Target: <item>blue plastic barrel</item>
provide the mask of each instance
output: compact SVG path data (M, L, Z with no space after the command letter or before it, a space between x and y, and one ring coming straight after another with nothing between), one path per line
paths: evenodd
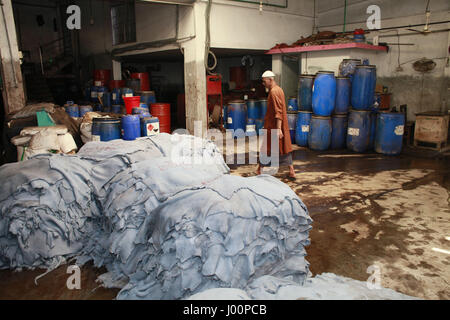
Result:
M256 126L256 119L249 118L247 119L246 130L246 136L255 136L257 135Z
M92 141L108 141L118 139L120 139L121 130L120 129L120 119L116 118L106 118L100 117L102 118L94 118L92 126Z
M132 89L130 88L125 87L120 89L120 104L122 104L123 106L124 102L123 97L126 96L133 96L133 92L134 93Z
M295 97L290 97L288 100L287 112L288 111L298 111L298 109L297 98Z
M240 135L236 131L239 129L243 131L241 133L245 132L246 127L247 115L247 106L244 100L236 100L229 103L227 109L228 114L227 121L227 128L234 130L234 137L239 137Z
M337 77L336 80L336 100L334 113L337 114L344 114L348 113L350 102L351 83L349 78L345 77Z
M247 117L250 119L259 119L261 116L261 109L257 100L253 100L251 99L247 101Z
M138 115L126 115L122 117L122 129L123 139L126 140L134 140L139 137L140 137L141 132L140 125L140 119Z
M374 98L376 82L376 67L369 65L357 65L356 68L352 84L351 95L351 105L354 110L368 110L372 106Z
M346 142L348 123L348 115L346 114L336 114L332 116L332 124L331 145L331 149L344 149L346 146Z
M401 153L404 132L405 120L405 115L402 113L394 113L380 112L377 117L376 133L375 140L375 152L390 155L397 155Z
M98 102L97 88L96 86L92 86L90 89L90 101L93 102Z
M153 91L141 91L137 94L139 94L141 98L140 101L148 105L149 107L152 103L156 103L156 99L155 92Z
M329 149L331 142L331 138L332 124L331 117L326 117L313 115L311 118L310 127L310 131L308 137L308 144L310 149L314 150L321 151Z
M255 120L256 130L258 134L260 134L260 130L263 129L264 125L264 119L257 119Z
M292 144L295 144L295 138L296 130L298 115L298 111L287 111L287 117L290 134Z
M114 88L111 92L111 101L112 105L119 105L121 102L121 89L119 88Z
M298 107L300 111L312 111L312 89L314 81L315 76L313 75L309 75L303 74L305 75L300 75L299 79L298 92Z
M296 129L295 140L296 144L303 147L307 147L308 145L308 138L310 130L310 124L312 115L312 111L299 111L297 120Z
M147 108L139 107L135 108L137 107L133 108L132 109L132 114L138 114L149 113L149 109Z
M369 146L370 134L370 117L371 111L363 110L351 110L349 114L347 136L346 143L347 141L347 148L355 152L366 152Z
M140 121L141 127L141 136L145 137L147 136L151 136L159 133L159 121L157 117L146 116L142 117L141 117Z
M112 104L111 97L111 93L109 92L104 92L102 98L102 102L104 107L108 109L110 109Z
M377 112L373 112L373 110L370 111L372 111L370 114L370 122L371 120L370 127L370 133L369 144L368 149L370 150L374 149L375 137L376 130Z
M72 117L78 117L80 116L79 111L79 106L75 104L71 104L73 105L66 105L65 109L67 114Z
M88 105L84 105L86 106L80 106L79 109L79 116L82 117L88 112L92 112L93 110L92 106Z
M335 108L336 92L336 80L333 72L329 71L319 71L316 76L313 87L312 100L312 108L315 115L328 117L332 114Z
M262 99L258 101L260 105L261 111L261 119L264 119L266 115L267 111L267 99Z
M111 111L113 113L115 113L120 114L121 112L121 108L122 106L118 104L114 104L113 106L112 104Z

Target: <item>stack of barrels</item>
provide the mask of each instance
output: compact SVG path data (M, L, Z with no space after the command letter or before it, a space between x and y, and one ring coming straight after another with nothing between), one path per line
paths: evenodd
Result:
M395 155L401 152L405 118L403 113L380 112L376 109L374 103L376 80L376 66L367 64L361 64L361 60L355 59L346 59L342 62L346 67L341 69L341 76L335 77L334 72L328 71L320 71L315 75L301 75L299 79L298 94L299 110L296 128L295 142L298 146L308 147L313 150L341 149L346 147L355 152L363 152L373 149L379 153Z
M253 136L260 134L260 130L263 128L264 120L267 110L267 99L251 99L247 100L233 100L223 107L224 117L224 126L226 129L233 130L233 134L234 138L239 138L245 136Z

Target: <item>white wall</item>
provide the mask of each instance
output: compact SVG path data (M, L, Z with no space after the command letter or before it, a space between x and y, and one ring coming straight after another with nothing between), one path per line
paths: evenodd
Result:
M259 5L253 4L245 4L231 1L215 0L211 10L211 47L223 48L256 49L268 50L278 43L286 43L291 44L303 36L311 34L313 25L314 5L314 1L308 0L289 1L287 9L268 7L264 5L262 13L259 10Z

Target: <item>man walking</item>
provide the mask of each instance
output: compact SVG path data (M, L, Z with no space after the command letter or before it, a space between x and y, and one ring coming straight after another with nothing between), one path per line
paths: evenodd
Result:
M276 129L279 141L279 166L289 166L289 177L295 179L295 173L292 160L292 148L290 134L287 117L287 110L285 100L285 95L281 87L279 87L275 81L275 74L271 71L266 71L262 76L263 85L269 90L269 93L267 105L267 112L264 121L264 127L267 131L261 152L266 151L268 156L270 154L271 146L271 130ZM257 168L256 174L261 174L261 167L263 166L260 161Z

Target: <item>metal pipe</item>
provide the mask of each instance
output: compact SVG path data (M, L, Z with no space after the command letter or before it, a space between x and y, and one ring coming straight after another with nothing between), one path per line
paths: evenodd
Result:
M343 31L345 34L346 30L346 22L347 6L347 0L345 0L344 7L344 20Z
M285 0L285 4L284 6L282 5L266 3L262 3L264 4L262 5L275 7L282 8L288 8L288 0ZM241 0L230 0L230 1L246 3L261 5L259 1Z
M136 1L143 2L155 3L164 4L178 5L193 6L193 3L186 3L174 1L170 1L162 0L164 1L154 0L138 0Z
M410 25L400 26L388 27L384 28L368 30L363 30L367 32L374 31L388 30L397 29L409 28L414 27L424 26L427 25L423 23L421 24ZM429 23L428 25L432 25L441 24L450 23L450 20L446 20L448 21L442 21ZM321 28L333 27L340 26L338 25L331 25L327 26L321 26ZM352 22L351 24L365 23L367 21L362 21L360 22ZM339 32L336 34L340 34Z
M42 48L40 45L39 50L40 58L41 70L43 76L44 74L43 59L42 52Z

